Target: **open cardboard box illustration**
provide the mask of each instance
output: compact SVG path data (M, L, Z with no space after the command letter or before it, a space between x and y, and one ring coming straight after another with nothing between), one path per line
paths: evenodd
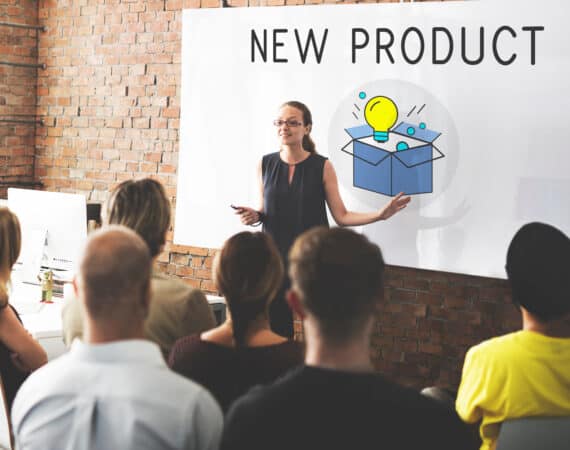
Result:
M433 191L433 161L443 158L444 154L434 145L434 141L442 134L407 122L402 122L389 132L389 139L385 142L375 141L373 137L374 131L369 125L364 125L345 129L352 139L340 150L353 156L353 186L393 197L401 191L408 195L413 194L428 193Z

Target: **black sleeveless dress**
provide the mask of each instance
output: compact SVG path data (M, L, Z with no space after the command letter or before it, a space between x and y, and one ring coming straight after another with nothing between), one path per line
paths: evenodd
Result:
M288 180L289 165L281 160L279 151L264 156L262 160L262 173L264 193L264 213L263 230L272 236L276 243L283 260L286 270L288 265L288 253L294 241L301 233L315 226L328 226L325 202L326 198L323 182L324 165L327 158L317 154L312 154L304 160L296 164L291 185ZM288 278L270 308L270 318L272 330L281 335L288 337L293 337L293 321L292 314L285 301L284 294L289 285Z

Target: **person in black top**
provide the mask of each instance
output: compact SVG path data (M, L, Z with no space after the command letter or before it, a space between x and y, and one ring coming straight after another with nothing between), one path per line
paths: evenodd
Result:
M305 232L294 243L289 257L292 286L287 295L288 302L303 319L306 341L305 364L268 386L255 388L235 402L227 414L221 446L222 450L293 449L359 449L414 450L424 449L461 450L476 448L466 427L452 410L410 389L402 387L375 373L370 357L370 339L375 320L375 310L382 296L384 263L380 249L365 237L348 229L319 227Z
M47 362L47 356L45 351L40 345L27 331L23 326L20 318L16 310L9 302L9 287L11 279L11 271L19 256L21 247L21 232L18 217L7 208L1 207L0 212L0 373L6 396L7 407L10 411L14 399L19 388L31 371L38 368Z
M303 363L304 347L301 343L287 339L271 331L269 326L268 309L278 290L283 277L283 268L280 256L271 236L265 233L241 232L228 239L214 258L212 273L216 286L225 299L228 310L225 322L217 327L199 334L184 337L176 341L170 353L169 364L174 371L195 381L207 388L215 397L224 412L235 399L245 393L253 386L272 382L290 369Z
M303 232L315 226L328 226L325 201L336 223L341 226L354 226L367 224L387 219L408 205L410 197L400 193L393 198L380 210L368 213L348 211L340 195L335 171L331 162L326 158L316 153L315 145L310 136L313 122L311 112L303 103L296 101L288 101L281 106L278 117L274 120L281 146L280 151L265 155L259 165L258 172L260 191L260 204L257 210L243 206L235 207L243 224L250 225L262 222L264 231L268 233L274 238L286 267L288 266L287 255L295 239ZM271 308L270 317L272 329L277 333L289 337L293 335L293 324L292 315L284 300L284 294L289 284L286 279Z

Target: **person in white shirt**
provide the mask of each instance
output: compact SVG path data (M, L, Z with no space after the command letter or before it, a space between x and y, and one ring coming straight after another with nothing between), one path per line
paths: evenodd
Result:
M157 345L144 339L144 321L149 311L151 259L147 245L136 233L123 226L110 226L92 235L86 245L74 287L86 317L84 343L76 339L69 352L36 372L26 381L16 396L12 412L12 418L17 449L25 450L77 450L218 449L223 423L221 410L209 392L200 386L168 369Z

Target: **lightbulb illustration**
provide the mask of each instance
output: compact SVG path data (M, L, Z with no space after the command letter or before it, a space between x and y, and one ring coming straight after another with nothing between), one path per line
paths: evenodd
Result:
M390 98L383 96L376 96L369 100L366 105L364 114L366 122L374 129L374 140L380 142L384 142L388 141L389 135L388 131L395 123L398 117L398 110L396 105Z

